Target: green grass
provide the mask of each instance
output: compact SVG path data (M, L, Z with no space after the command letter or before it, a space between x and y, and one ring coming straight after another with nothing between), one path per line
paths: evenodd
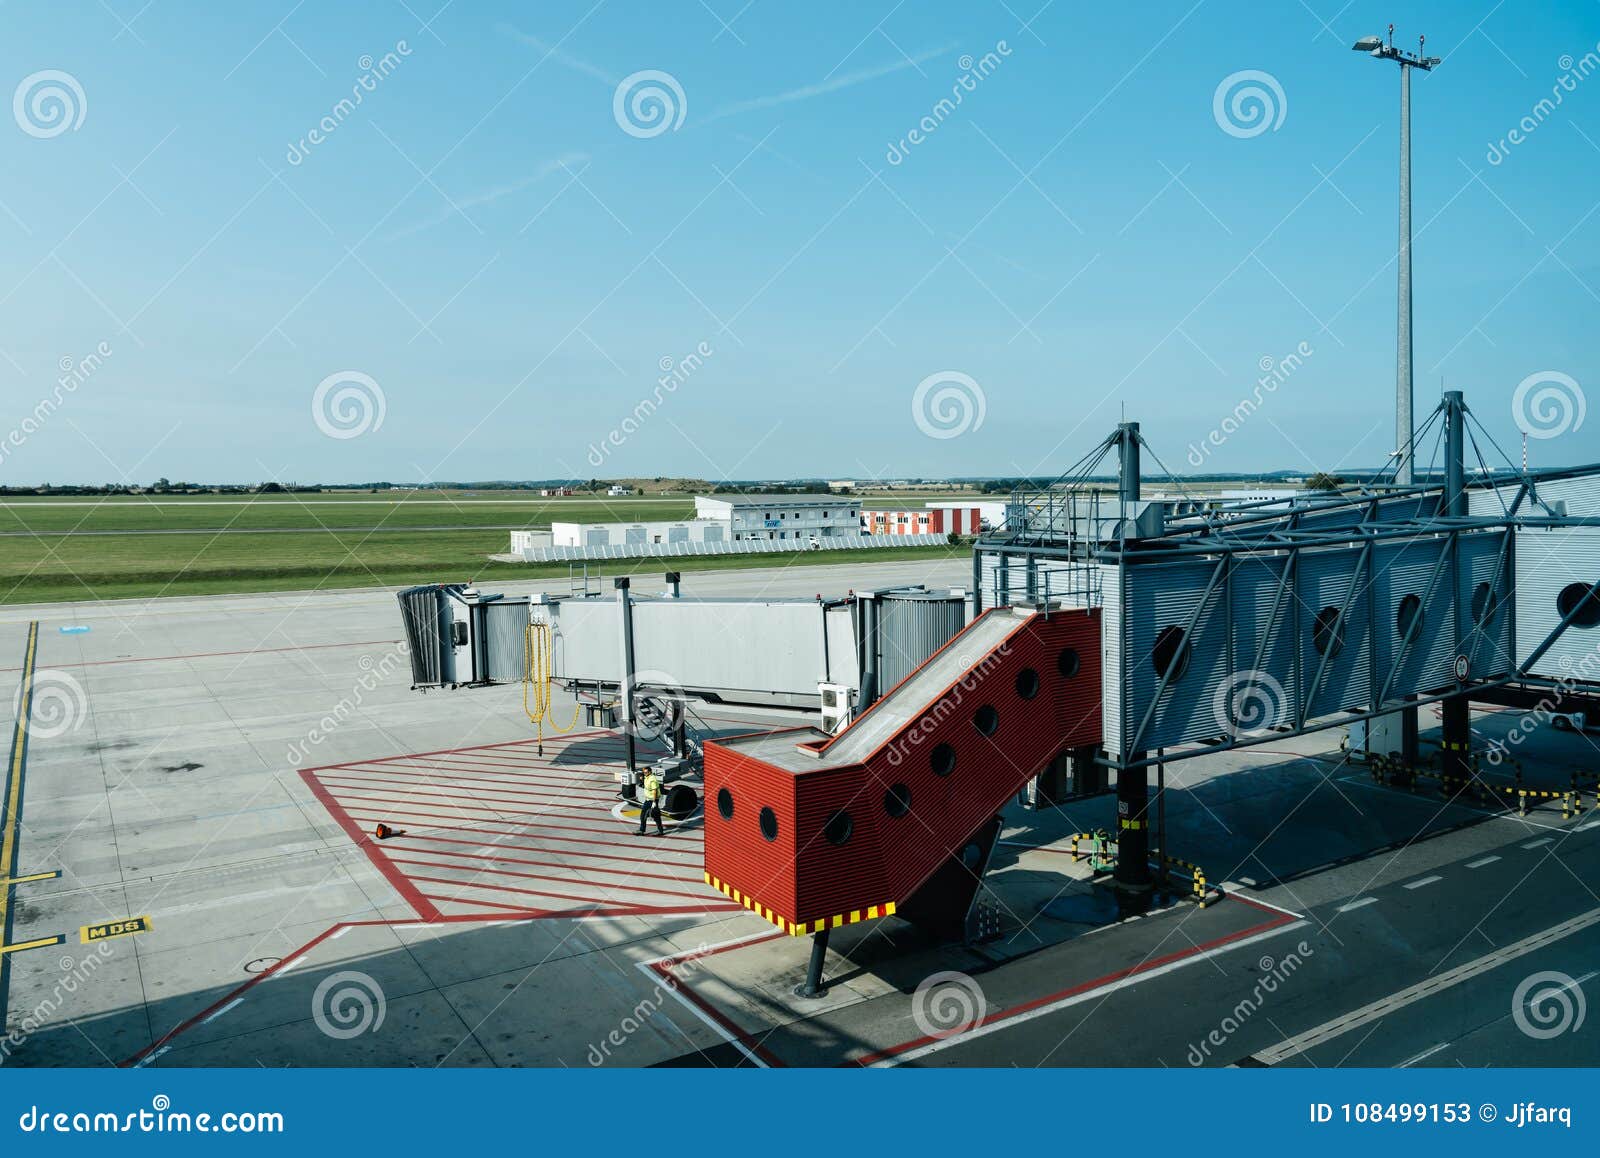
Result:
M695 516L692 496L611 498L584 496L550 499L522 492L421 492L378 493L348 492L261 496L173 495L83 497L7 496L0 499L0 531L66 534L79 531L128 531L371 530L398 531L427 527L460 529L546 527L552 522L679 521ZM865 505L877 509L921 508L930 495L867 499ZM15 538L0 537L0 551L8 548ZM505 551L508 542L503 535L500 544L487 550Z
M692 498L543 498L523 492L340 492L328 494L237 496L4 497L0 507L0 547L0 603L14 603L381 586L441 581L504 582L567 576L568 565L493 564L486 556L509 549L508 527L544 526L553 521L667 521L693 517ZM889 547L884 549L626 561L614 560L590 567L608 574L645 573L673 567L685 571L850 563L952 555L951 549ZM182 534L143 534L149 531L186 531Z
M489 562L486 555L507 549L507 534L499 531L392 532L387 530L293 534L75 536L52 535L0 539L0 604L403 585L430 582L505 583L569 575L567 563L542 565ZM965 548L925 547L779 553L757 556L713 556L681 559L610 560L590 564L590 575L641 573L674 569L684 572L808 565L834 565L900 559L966 557Z
M370 495L263 496L237 500L219 496L170 496L89 498L76 500L25 499L0 502L0 531L63 533L83 531L328 529L333 530L402 530L421 527L484 528L547 526L550 522L665 521L693 517L693 499L542 499L536 496L496 501L489 496L418 497L419 491L406 500ZM494 550L506 550L504 535ZM11 541L0 538L0 550Z

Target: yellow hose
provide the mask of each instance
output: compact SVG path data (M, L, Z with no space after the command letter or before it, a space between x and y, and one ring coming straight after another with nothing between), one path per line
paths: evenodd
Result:
M551 714L553 695L552 678L554 649L553 634L548 623L530 623L525 632L525 671L523 681L523 703L525 714L535 727L541 753L544 727L547 720L554 732L570 733L576 725L581 714L581 705L575 706L574 718L564 727L556 724Z

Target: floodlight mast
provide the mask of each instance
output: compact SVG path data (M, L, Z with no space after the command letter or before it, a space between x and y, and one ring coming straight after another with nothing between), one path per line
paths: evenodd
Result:
M1393 44L1394 25L1389 24L1387 42L1376 36L1363 37L1352 46L1353 50L1367 53L1375 58L1392 60L1400 66L1401 84L1398 263L1396 421L1396 484L1408 485L1414 482L1412 332L1411 241L1411 194L1410 71L1415 68L1428 71L1441 62L1439 58L1425 56L1425 37L1420 37L1416 55L1397 48Z

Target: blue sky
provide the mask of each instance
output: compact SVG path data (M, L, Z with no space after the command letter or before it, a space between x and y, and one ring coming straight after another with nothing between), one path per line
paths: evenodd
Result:
M13 117L0 121L0 361L0 481L458 479L646 475L729 477L1039 474L1065 468L1126 412L1176 470L1334 469L1380 463L1392 446L1398 70L1348 49L1393 19L1407 48L1421 31L1443 66L1413 79L1417 409L1457 387L1504 448L1518 452L1514 392L1530 375L1560 373L1580 391L1600 384L1600 76L1578 75L1600 59L1600 3L1155 2L1136 5L1000 0L949 3L606 0L538 5L385 0L362 3L11 2L0 8L0 88L14 93ZM1529 444L1535 465L1600 460L1600 415ZM618 87L641 71L668 74L669 124L630 121ZM1263 71L1272 127L1229 117L1225 78ZM1268 364L1309 349L1237 428L1221 429ZM101 349L95 365L64 393L57 378ZM666 390L660 368L709 350ZM976 405L929 417L945 390ZM344 426L327 409L344 388L355 390ZM53 87L67 103L34 107L31 93ZM1489 159L1525 116L1535 128ZM60 403L22 430L41 398Z

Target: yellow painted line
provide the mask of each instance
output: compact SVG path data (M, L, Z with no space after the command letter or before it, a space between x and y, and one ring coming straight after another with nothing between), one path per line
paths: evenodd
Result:
M51 937L42 938L10 945L0 945L0 955L4 955L27 950L63 944L65 938L65 934L58 934Z
M11 927L11 886L9 875L16 870L23 769L32 696L38 637L38 621L29 624L28 640L17 701L17 718L7 766L6 793L0 821L0 871L8 876L7 883L0 887L0 940L7 935ZM4 1007L6 994L0 991L0 1008Z
M0 887L59 878L62 870L52 870L11 878L0 878Z
M80 941L85 944L106 939L148 932L152 926L150 916L138 916L83 926L80 930Z

